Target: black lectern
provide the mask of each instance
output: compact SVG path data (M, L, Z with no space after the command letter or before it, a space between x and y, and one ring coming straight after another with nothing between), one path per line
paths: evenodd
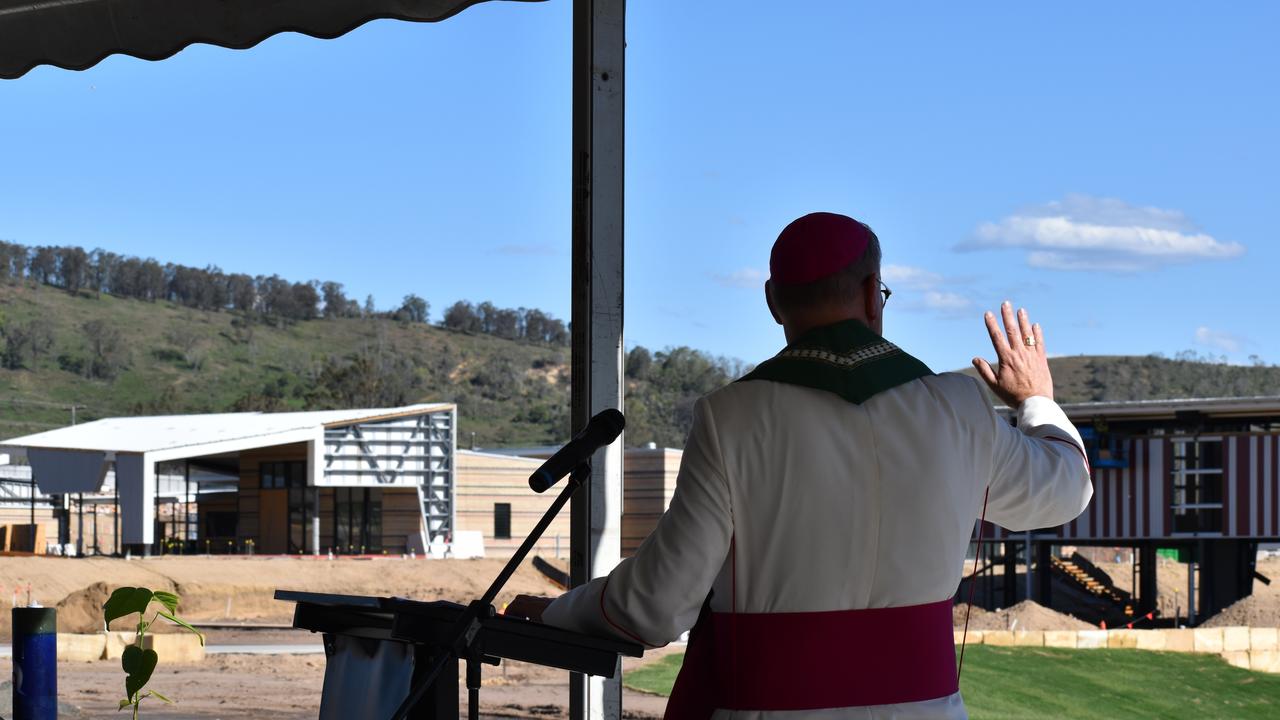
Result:
M275 599L296 603L293 626L323 634L327 660L319 720L342 718L389 718L441 656L450 654L447 645L451 629L467 608L452 602L422 602L403 599L338 595L278 590ZM496 665L505 658L594 675L611 676L618 671L620 655L639 657L644 649L637 644L588 636L517 618L494 616L482 618L474 647L485 663ZM459 716L458 660L450 658L408 717L418 720L456 720Z
M276 599L296 602L294 626L324 633L327 661L320 719L357 717L392 720L457 718L457 664L465 660L469 720L478 720L482 664L499 664L502 657L612 678L620 669L619 655L641 656L643 649L639 644L589 637L514 618L496 616L492 602L560 510L590 477L591 466L586 461L571 469L567 484L481 597L464 606L446 602L420 602L404 599L374 598L277 591ZM594 417L566 448L584 454L612 441L622 432L624 419L617 410L607 410ZM546 464L529 481L540 493L560 478L541 476Z

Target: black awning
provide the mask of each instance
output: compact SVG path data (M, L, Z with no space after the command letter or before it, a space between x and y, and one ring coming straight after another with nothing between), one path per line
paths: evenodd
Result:
M162 60L197 42L237 49L249 48L275 34L291 31L326 39L336 38L371 20L384 18L418 22L441 21L471 6L488 0L0 0L0 79L18 78L37 65L46 64L72 70L86 70L112 54L124 54L147 60Z

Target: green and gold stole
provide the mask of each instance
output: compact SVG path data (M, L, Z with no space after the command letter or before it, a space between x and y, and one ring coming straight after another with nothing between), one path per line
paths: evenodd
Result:
M879 393L933 373L924 363L884 339L858 320L846 320L810 330L770 359L764 362L738 381L765 380L793 384L831 392L854 404L860 404Z

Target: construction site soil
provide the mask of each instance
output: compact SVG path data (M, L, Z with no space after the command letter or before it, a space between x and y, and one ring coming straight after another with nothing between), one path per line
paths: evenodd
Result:
M963 603L953 606L953 624L957 629L964 626L966 608L970 612L968 626L969 630L1069 630L1092 629L1092 625L1069 615L1057 612L1031 601L1023 601L1009 608L993 611Z
M31 601L59 608L59 629L64 632L93 632L101 629L101 607L111 590L123 586L142 586L176 592L180 597L179 616L200 622L290 623L294 606L273 599L276 588L357 595L397 596L425 600L445 599L464 603L481 595L504 564L500 559L451 560L367 559L322 559L283 557L200 556L170 557L128 560L105 558L0 557L0 604L26 604L29 590ZM518 594L556 595L560 591L527 563L516 572L497 599L500 606ZM10 637L9 613L0 613L0 640ZM119 621L111 629L129 629L128 621Z
M293 605L273 600L275 589L465 601L480 595L504 563L500 560L316 559L309 558L212 556L139 559L0 557L0 604L33 602L58 607L60 632L100 631L100 607L113 588L133 585L175 591L183 598L178 614L195 622L217 625L207 633L211 645L317 645L315 634L287 629ZM171 718L314 718L317 714L325 658L320 654L270 655L227 653L209 655L202 664L160 666L152 685L180 700L175 709L152 707L152 716ZM485 717L567 717L567 674L514 662L500 668L486 668L483 711ZM118 718L115 708L123 686L118 663L101 662L59 663L59 685L64 700L81 710L81 718ZM1088 629L1089 623L1028 601L993 613L974 606L968 627L974 630L1023 630ZM1207 625L1280 626L1280 582L1255 582L1255 594L1229 608ZM501 606L517 593L556 595L559 589L528 564L519 569L497 601ZM1186 565L1162 558L1158 575L1161 604L1185 603ZM666 699L626 690L627 718L661 718ZM1120 589L1129 590L1130 566L1126 563L1098 563ZM1280 580L1280 558L1268 558L1257 563L1260 574ZM624 672L682 647L675 646L624 662ZM9 640L9 613L0 608L0 642ZM965 604L956 605L953 615L957 628L963 625ZM10 674L9 659L0 659L0 678Z

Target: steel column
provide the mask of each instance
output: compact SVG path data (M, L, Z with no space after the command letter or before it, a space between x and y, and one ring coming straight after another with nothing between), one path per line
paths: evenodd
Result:
M572 133L572 419L575 432L594 414L608 408L623 408L623 289L625 0L573 0ZM594 456L591 481L574 496L571 506L570 571L574 586L608 573L620 560L620 531L622 503L622 438ZM575 720L621 718L621 678L607 680L571 674L570 715Z

